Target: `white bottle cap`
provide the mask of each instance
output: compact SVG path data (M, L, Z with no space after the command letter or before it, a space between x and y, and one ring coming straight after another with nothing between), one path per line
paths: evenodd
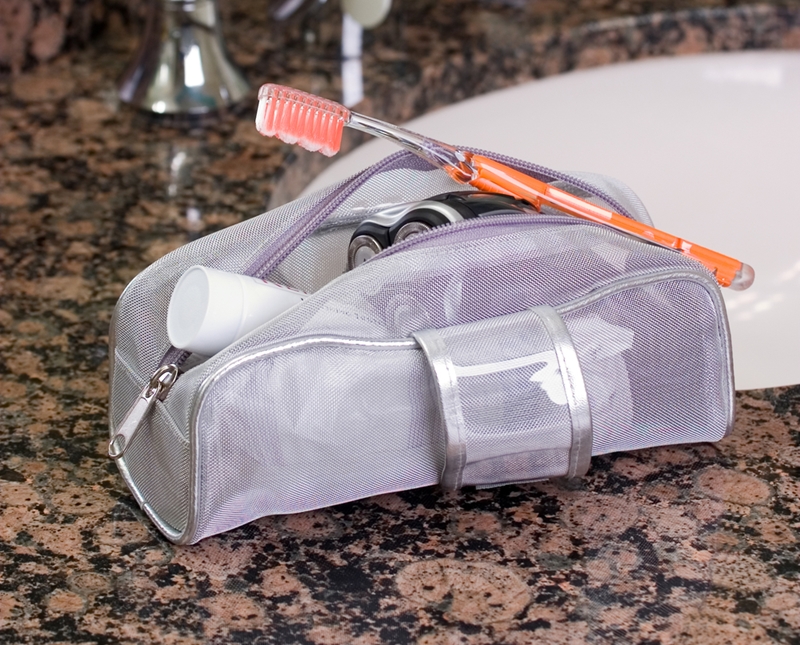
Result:
M173 291L168 310L167 329L170 342L174 347L208 356L214 355L232 343L304 299L307 294L259 279L200 266L193 266L182 275Z

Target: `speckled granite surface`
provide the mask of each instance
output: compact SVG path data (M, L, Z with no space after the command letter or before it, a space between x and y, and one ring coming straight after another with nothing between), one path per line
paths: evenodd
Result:
M583 482L538 484L453 495L432 488L381 497L307 514L266 519L191 547L173 547L145 520L105 453L106 436L107 329L113 305L126 282L150 262L188 240L258 213L276 191L291 195L305 168L288 148L255 135L249 106L205 127L164 127L115 105L112 81L125 64L132 42L113 32L90 48L17 79L0 79L0 346L0 642L17 643L476 643L799 643L800 628L800 386L739 394L735 434L718 444L667 448L597 458ZM695 11L681 3L408 2L366 40L366 110L398 120L465 96L572 68L652 55L754 47L800 47L799 5L720 8ZM337 97L336 22L332 19L270 28L258 4L241 0L231 10L232 49L255 83L269 79ZM656 10L668 13L632 18L632 13Z

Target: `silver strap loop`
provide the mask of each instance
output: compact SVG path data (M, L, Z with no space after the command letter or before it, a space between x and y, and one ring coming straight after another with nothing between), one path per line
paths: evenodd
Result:
M593 436L591 412L584 380L577 353L566 325L556 311L550 307L540 306L530 308L531 312L538 316L551 338L561 374L571 419L572 431L572 443L569 455L569 463L568 478L580 477L588 472L592 454Z
M415 332L414 337L425 352L438 383L438 390L445 431L445 461L440 480L441 486L446 489L457 490L462 486L463 472L467 462L466 447L466 430L461 408L456 373L447 346L436 329Z
M571 428L571 442L566 456L568 462L565 476L571 478L582 476L588 471L591 461L593 438L591 411L579 360L568 329L554 308L543 306L530 308L529 312L538 318L552 345L564 390ZM452 490L461 489L465 470L469 461L467 450L467 425L463 415L458 376L468 368L456 367L453 363L450 350L440 330L430 329L417 332L413 335L425 354L434 376L445 435L445 458L440 480L442 487ZM538 446L532 445L530 450L536 450Z

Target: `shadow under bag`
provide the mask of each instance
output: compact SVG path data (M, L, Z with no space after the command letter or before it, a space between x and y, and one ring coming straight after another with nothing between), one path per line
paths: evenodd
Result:
M729 330L720 290L712 274L697 261L598 225L545 209L539 215L511 212L444 225L393 246L351 271L346 271L348 240L366 213L381 205L418 200L465 187L408 152L398 153L334 186L184 246L151 265L131 282L120 298L112 323L110 431L135 415L139 422L117 464L134 497L161 531L173 542L188 544L267 515L301 512L378 494L436 484L452 489L584 475L592 455L672 444L719 440L732 430L734 397ZM166 328L168 301L181 273L194 264L265 278L313 295L208 359L170 348ZM602 176L561 173L509 158L495 157L513 167L629 217L651 224L639 199L623 184Z

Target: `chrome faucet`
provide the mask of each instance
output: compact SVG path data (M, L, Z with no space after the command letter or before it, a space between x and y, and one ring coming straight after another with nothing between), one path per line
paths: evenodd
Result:
M228 58L221 31L220 19L216 0L151 0L145 32L137 54L120 81L119 95L122 100L144 110L164 114L202 114L218 110L238 102L248 93L249 86L243 75Z

